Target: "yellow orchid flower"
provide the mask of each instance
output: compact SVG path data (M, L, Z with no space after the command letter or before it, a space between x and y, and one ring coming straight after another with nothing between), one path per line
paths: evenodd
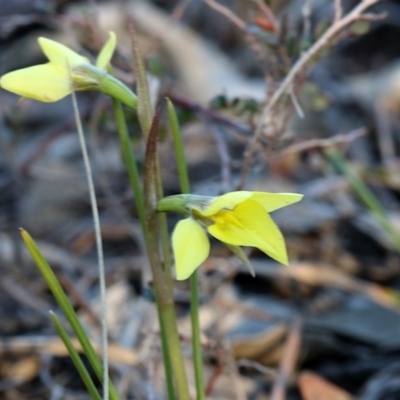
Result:
M172 236L172 244L176 268L176 279L181 280L187 279L209 255L210 245L205 230L212 236L224 243L251 268L250 264L240 246L249 246L258 248L272 258L285 265L289 264L284 239L281 232L270 216L270 212L302 200L303 195L291 193L274 193L243 191L237 191L214 197L187 195L170 196L161 200L158 206L158 211L171 211L187 213L189 217L177 223Z
M91 90L97 90L116 98L131 107L135 108L137 100L135 94L121 82L110 75L106 71L116 46L116 36L114 32L109 32L109 38L97 57L96 66L92 65L87 58L82 56L65 46L55 41L42 37L37 38L39 45L49 61L45 64L33 66L8 73L1 77L0 82L1 87L20 96L44 102L56 102L69 95L72 91Z

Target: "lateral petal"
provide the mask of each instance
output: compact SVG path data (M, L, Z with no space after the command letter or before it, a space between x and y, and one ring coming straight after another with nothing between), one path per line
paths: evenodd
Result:
M257 201L249 199L237 205L233 211L227 211L223 210L212 217L214 224L208 227L208 232L220 241L236 246L249 246L258 248L275 260L283 264L288 265L288 259L284 239L280 230L266 211Z
M176 280L182 280L187 279L200 265L208 257L210 249L210 244L205 232L197 222L191 218L187 218L178 222L172 235L172 244L175 261L176 271Z
M99 54L97 58L96 65L99 69L104 70L106 69L111 59L116 47L117 39L116 41L116 36L114 32L110 31L109 34L109 38L103 47Z
M303 198L303 194L289 193L278 193L256 192L252 192L251 199L256 201L263 206L266 211L270 212L297 202Z
M69 79L63 70L56 67L50 63L37 65L8 73L1 77L0 84L4 89L24 97L30 98L44 102L54 102L59 100L71 93L71 89Z
M51 63L61 68L65 68L67 72L69 68L72 68L83 63L89 63L88 59L82 56L65 46L57 42L43 37L39 37L38 40L40 47Z

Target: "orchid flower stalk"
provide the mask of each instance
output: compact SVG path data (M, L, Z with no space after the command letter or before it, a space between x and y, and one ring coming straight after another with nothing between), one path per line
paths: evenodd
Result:
M89 60L63 45L55 41L42 37L37 38L39 45L49 61L48 63L29 67L7 73L0 78L0 87L21 96L44 102L55 102L60 100L75 91L95 90L115 98L132 109L137 107L137 97L129 88L120 81L107 73L107 67L115 50L116 44L116 37L114 32L109 32L109 38L100 52L95 65L91 64Z
M251 265L240 246L256 247L281 264L288 265L288 259L285 242L281 232L271 217L269 213L278 209L300 201L304 195L291 193L274 193L243 191L236 191L216 197L212 197L192 195L179 195L166 197L159 202L157 211L172 211L186 214L187 218L178 222L172 235L172 244L175 261L177 280L183 280L189 278L194 271L203 263L210 253L210 244L206 231L212 236L224 243L229 248L251 269Z

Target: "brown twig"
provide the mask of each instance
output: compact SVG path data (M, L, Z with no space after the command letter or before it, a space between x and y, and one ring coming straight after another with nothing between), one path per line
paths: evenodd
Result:
M241 177L238 188L243 188L248 174L252 157L259 139L263 131L263 128L270 113L273 108L282 96L288 89L298 74L305 66L320 50L328 45L330 40L342 30L354 22L361 19L370 18L370 14L363 14L364 10L381 0L364 0L350 12L339 20L335 21L331 27L306 51L294 65L279 87L269 99L266 104L259 119L255 132L249 143L246 151L244 155L244 159Z
M358 138L366 134L366 128L360 128L355 130L354 130L349 133L336 135L330 138L324 139L313 139L294 144L295 145L290 146L280 153L273 157L278 157L289 154L317 148L325 147L329 147L333 145L344 143L348 143L353 141Z
M262 12L270 25L270 29L272 32L276 32L278 28L278 23L276 19L274 14L269 6L265 4L262 0L255 0L255 2L260 11Z
M176 22L180 21L182 17L189 5L191 1L192 0L182 0L178 2L178 3L174 8L171 15L171 20L175 21Z
M284 400L285 398L286 387L296 365L299 354L301 342L301 334L303 322L302 317L297 316L293 320L290 327L284 350L283 356L280 363L278 376L274 384L271 395L271 400Z
M229 9L213 0L204 0L204 1L207 5L213 9L226 17L240 29L245 30L247 25L245 21L244 21L235 14Z
M220 123L242 134L247 135L251 135L251 129L249 126L241 124L240 122L221 113L215 110L205 107L182 95L173 92L171 93L167 93L167 96L173 103L178 105L204 117L208 120L216 123Z

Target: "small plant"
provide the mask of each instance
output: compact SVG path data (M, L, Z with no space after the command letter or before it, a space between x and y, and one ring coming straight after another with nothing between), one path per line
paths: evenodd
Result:
M210 245L205 231L221 241L249 267L250 271L254 274L249 261L240 246L252 246L258 248L282 264L288 264L285 242L281 233L268 213L301 200L301 194L239 191L216 197L190 195L190 190L182 141L175 111L172 103L168 100L168 114L175 145L176 156L183 195L162 198L162 185L157 153L157 145L159 112L154 115L150 105L145 73L138 46L134 40L139 97L112 75L109 63L116 45L116 35L110 32L108 41L100 52L95 65L63 45L45 38L38 38L39 44L50 61L46 64L31 67L5 74L0 81L2 87L21 96L45 102L55 102L72 93L78 130L85 162L97 241L102 300L103 341L102 364L56 277L34 241L26 231L21 231L22 237L35 262L67 318L97 376L103 383L103 399L119 399L118 394L108 377L108 355L107 328L105 316L105 281L99 219L92 176L83 133L75 98L75 91L96 90L112 97L116 123L120 136L122 153L135 197L153 276L154 289L158 310L169 400L188 400L190 396L179 338L174 305L169 241L165 215L166 210L182 213L187 217L178 223L172 236L172 245L176 269L176 279L181 280L190 278L191 286L193 353L196 379L197 399L205 399L198 313L198 294L196 270L209 254ZM147 141L144 169L144 180L142 184L132 151L121 103L137 110L144 137ZM90 376L59 320L53 313L51 317L93 399L101 398Z

